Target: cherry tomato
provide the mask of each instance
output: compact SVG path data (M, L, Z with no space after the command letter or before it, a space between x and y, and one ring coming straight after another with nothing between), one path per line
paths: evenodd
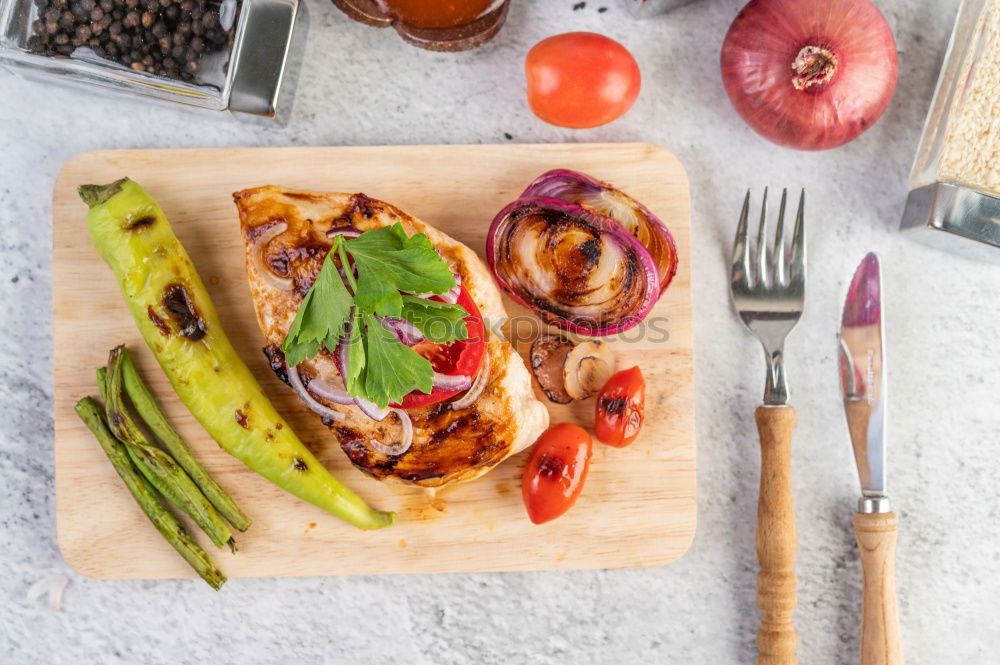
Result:
M559 517L571 508L581 491L587 476L592 450L591 436L586 430L568 423L562 423L549 428L535 444L522 478L522 495L529 517L533 523L540 524Z
M611 122L626 112L634 103L639 93L641 76L637 62L625 47L613 40L602 35L586 32L573 32L553 36L541 41L529 51L525 63L528 102L533 112L544 121L555 125L572 128L591 128Z
M430 361L435 372L450 375L464 374L474 378L480 368L485 352L485 332L481 314L477 306L466 289L462 286L457 302L470 314L465 318L468 334L466 339L444 344L436 344L425 340L415 345L413 349L422 356ZM399 407L405 409L410 409L437 403L459 394L462 391L445 391L435 388L429 395L416 390L404 397ZM440 297L434 296L433 300L443 301Z
M626 447L636 439L644 420L645 394L645 381L638 366L615 373L608 381L599 393L596 403L595 435L601 442L616 447Z

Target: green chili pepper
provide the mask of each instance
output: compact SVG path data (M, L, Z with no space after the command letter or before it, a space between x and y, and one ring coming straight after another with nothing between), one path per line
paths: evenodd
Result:
M392 525L395 514L373 510L322 466L275 409L225 335L215 309L191 261L159 206L137 183L126 178L105 186L85 185L79 188L80 197L89 205L88 228L93 244L115 274L138 328L182 401L205 429L225 450L279 487L365 530Z

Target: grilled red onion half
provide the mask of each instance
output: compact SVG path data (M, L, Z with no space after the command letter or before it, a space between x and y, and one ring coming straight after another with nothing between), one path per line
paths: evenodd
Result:
M660 295L660 282L655 262L649 252L618 223L579 205L552 198L534 198L515 201L498 213L490 227L486 250L487 260L499 285L517 301L534 310L547 322L570 331L587 335L610 335L633 327L647 315Z
M559 199L576 204L618 222L648 250L656 265L660 280L660 293L666 290L677 270L677 249L672 235L664 223L641 203L609 184L597 180L587 175L567 169L555 169L542 174L529 185L521 195L522 199L542 197Z

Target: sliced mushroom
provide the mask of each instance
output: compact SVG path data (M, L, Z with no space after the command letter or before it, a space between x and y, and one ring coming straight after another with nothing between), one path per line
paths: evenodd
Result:
M564 389L567 395L574 399L586 399L597 393L604 385L614 372L615 361L613 352L608 344L600 341L584 341L576 346L567 354L562 373Z
M543 335L533 342L530 351L530 358L532 371L539 384L550 401L561 404L565 404L574 400L566 391L564 385L563 370L568 356L574 347L574 343L570 340L558 335Z

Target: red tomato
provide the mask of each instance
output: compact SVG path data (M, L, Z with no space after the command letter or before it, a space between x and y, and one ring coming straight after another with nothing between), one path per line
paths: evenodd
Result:
M626 112L634 103L639 93L641 76L638 64L626 48L617 42L600 34L584 32L574 32L553 36L541 41L529 51L525 63L528 102L533 112L544 121L555 125L572 128L591 128L611 122Z
M568 423L562 423L549 428L535 444L522 478L522 495L529 517L533 523L540 524L559 517L571 508L581 491L587 476L592 450L591 436L586 430Z
M632 443L638 435L644 420L645 394L645 381L638 366L615 373L608 381L599 393L596 403L595 436L604 443L616 447L625 447Z
M425 340L415 345L413 349L431 362L435 372L450 375L464 374L473 377L477 374L485 353L485 332L481 314L477 306L466 289L462 287L457 302L470 314L465 318L468 334L466 339L445 344L436 344ZM404 409L410 409L437 403L459 394L462 391L445 391L435 388L429 395L416 390L405 396L399 406ZM433 300L443 301L440 297L433 296Z

